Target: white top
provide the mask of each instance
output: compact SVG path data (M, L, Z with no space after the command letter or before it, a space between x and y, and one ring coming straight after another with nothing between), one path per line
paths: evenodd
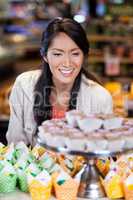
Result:
M16 143L19 141L23 141L27 144L35 144L35 139L34 135L36 131L37 127L37 125L34 119L33 113L34 95L34 87L40 75L41 71L39 70L33 70L35 71L25 72L18 76L13 86L9 101L11 114L10 117L8 130L7 135L7 139L8 143L12 142ZM107 114L112 113L112 109L113 105L112 102L112 98L108 91L100 85L97 83L93 81L88 79L83 75L82 74L81 84L77 99L77 104L76 109L82 111L87 115L87 114L96 113L100 113Z

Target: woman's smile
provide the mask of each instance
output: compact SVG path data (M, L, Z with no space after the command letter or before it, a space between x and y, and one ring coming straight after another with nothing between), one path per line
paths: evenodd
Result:
M74 68L70 67L69 69L68 67L66 68L62 67L64 68L60 68L59 70L64 77L67 77L72 76L73 72L74 72Z

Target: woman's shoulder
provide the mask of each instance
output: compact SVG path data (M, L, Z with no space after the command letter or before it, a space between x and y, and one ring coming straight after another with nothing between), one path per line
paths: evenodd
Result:
M103 86L96 82L87 78L83 75L82 78L79 99L79 106L80 108L82 104L83 109L82 107L83 112L88 113L92 112L93 113L106 113L104 114L112 113L113 107L113 103L111 95L108 90L103 87Z
M26 81L33 81L33 82L37 80L39 78L41 71L42 70L31 70L33 71L28 71L24 72L19 75L18 74L17 81L21 82Z
M89 91L87 92L94 94L98 96L102 96L103 99L103 93L106 97L107 96L111 97L110 93L106 90L108 89L106 89L101 85L95 81L92 80L87 78L83 73L82 77L82 81L81 84L82 82L82 87L87 91L85 92Z
M15 85L22 89L23 91L28 92L29 90L30 94L32 92L37 81L41 73L41 70L32 70L34 71L30 71L24 72L21 74L17 76L15 83Z
M89 85L89 87L92 86L96 86L98 84L96 82L88 78L83 74L82 73L81 83L84 85L88 87Z

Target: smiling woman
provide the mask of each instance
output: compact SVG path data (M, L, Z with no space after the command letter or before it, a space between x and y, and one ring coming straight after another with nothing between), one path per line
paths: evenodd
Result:
M44 57L45 61L49 63L49 66L53 76L53 81L55 85L59 83L66 84L68 85L66 86L71 88L73 84L75 79L79 73L81 69L83 61L83 57L84 57L83 53L81 50L73 40L66 34L62 32L61 32L54 38L52 43L50 46L46 57Z
M43 121L54 118L60 118L65 116L65 112L69 110L76 109L83 112L87 115L91 113L102 113L106 114L112 112L112 98L105 88L104 88L97 82L96 78L92 76L90 72L88 73L85 68L88 60L89 47L89 43L85 32L81 25L72 19L62 18L56 18L49 23L42 36L42 43L40 51L43 59L43 63L42 70L37 70L21 74L16 80L10 98L10 105L11 113L7 137L8 143L13 142L15 143L22 140L27 144L35 145L36 141L36 136L37 128Z

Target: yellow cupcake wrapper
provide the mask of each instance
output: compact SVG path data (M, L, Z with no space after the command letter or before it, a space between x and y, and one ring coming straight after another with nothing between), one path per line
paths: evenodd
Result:
M117 176L111 177L113 178L109 181L108 182L104 180L103 183L105 190L106 193L108 197L109 198L113 199L114 198L122 198L124 196L123 191L122 184L119 176L115 175Z
M51 196L52 183L51 182L46 186L45 186L37 180L33 180L29 185L29 189L32 199L33 200L42 200L46 199L44 200L49 200Z

